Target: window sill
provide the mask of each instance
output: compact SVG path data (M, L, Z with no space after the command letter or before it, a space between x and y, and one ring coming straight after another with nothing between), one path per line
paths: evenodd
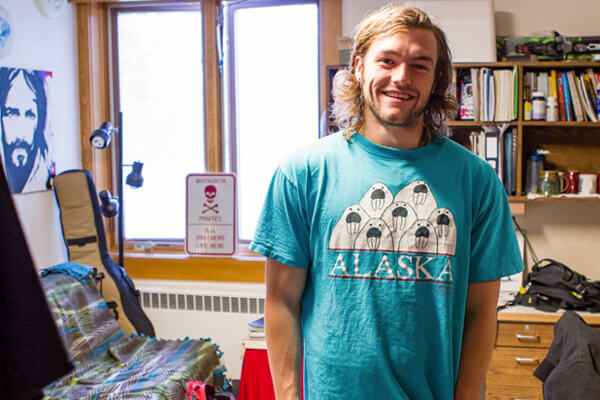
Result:
M211 257L192 257L183 253L167 252L150 253L126 252L124 262L126 271L134 279L151 279L209 281L243 282L248 283L265 283L265 258L250 252L240 251L239 255L221 258Z

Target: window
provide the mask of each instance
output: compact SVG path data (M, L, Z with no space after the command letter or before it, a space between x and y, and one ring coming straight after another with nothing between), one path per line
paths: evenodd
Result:
M341 33L341 0L246 0L242 1L200 0L108 0L72 0L77 10L82 167L91 172L98 190L109 189L116 191L114 164L116 146L111 146L112 152L92 149L88 139L90 133L106 120L117 124L117 113L123 110L124 163L142 162L145 181L141 189L125 188L126 267L132 276L161 279L237 280L247 282L263 282L264 266L262 262L241 256L227 259L190 258L172 255L183 250L184 212L177 216L175 197L184 195L185 186L182 182L180 191L170 186L182 172L173 169L185 158L184 173L210 171L237 172L240 191L242 239L251 237L264 197L267 183L277 164L288 150L284 146L296 148L317 138L318 110L315 88L320 88L321 111L324 105L325 65L338 63L336 39ZM262 48L268 48L262 66L253 71L247 54L232 45L247 38L243 30L253 35L251 52L258 55ZM155 43L142 52L138 46L126 50L126 25L135 23L136 17L143 33L129 35L133 43L146 33ZM146 102L145 96L168 98L186 97L191 91L197 94L185 106L175 107L175 102L163 102L163 108L156 110L133 104ZM149 240L168 245L165 256L134 253L132 239ZM115 220L105 220L110 251L116 249ZM183 21L170 28L161 18L184 18L194 14L195 22L191 27ZM253 107L263 118L260 125L244 112L247 104L254 106L260 100L264 107ZM306 32L295 36L291 26L300 16L307 21ZM184 57L194 74L174 66L175 57ZM243 77L253 75L262 81L260 86L244 85ZM184 131L195 138L186 137L184 144L175 140L174 135ZM126 75L138 81L138 88L127 89ZM156 77L178 84L147 83ZM173 56L169 54L175 44L184 48ZM157 202L149 203L151 189L155 190ZM283 44L271 41L273 36L285 37ZM298 45L299 38L313 48ZM309 85L301 79L311 74ZM125 167L122 172L126 177L131 168ZM173 214L164 214L166 208L172 208ZM262 31L266 37L256 36L257 31ZM167 175L170 179L154 184ZM159 118L168 111L172 116ZM307 127L295 131L295 125ZM186 128L172 128L176 123ZM273 164L263 164L263 157ZM172 44L165 48L164 39ZM264 93L268 95L252 102Z
M225 9L224 75L225 79L225 132L229 132L229 163L231 170L236 172L238 179L238 216L239 238L242 243L247 243L252 239L270 179L281 158L290 152L317 139L319 132L319 76L318 7L315 1L294 2L250 1L233 4Z
M199 5L181 7L118 8L113 10L114 39L116 62L117 91L115 95L115 103L123 115L123 155L124 165L138 160L144 163L143 171L144 183L140 189L124 185L124 238L129 239L183 239L185 232L185 180L187 173L205 172L205 132L202 13ZM125 168L123 174L127 174L129 169Z
M138 160L143 162L144 186L139 188L124 187L124 239L182 241L185 233L185 178L187 174L206 171L204 75L202 13L200 5L181 5L134 7L114 7L112 13L115 90L114 97L115 109L123 114L123 160L126 165ZM238 178L238 228L240 242L247 243L252 239L269 181L280 159L287 153L318 138L319 120L319 66L318 9L316 1L261 1L249 0L224 7L223 36L224 83L223 98L227 106L223 107L224 131L229 133L223 152L227 161L225 169L236 173Z

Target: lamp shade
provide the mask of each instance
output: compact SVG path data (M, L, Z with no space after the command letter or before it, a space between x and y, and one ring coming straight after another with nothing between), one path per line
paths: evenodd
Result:
M110 122L104 122L98 129L94 130L90 137L90 141L91 145L95 148L102 149L106 148L110 144L111 138L111 133L114 129Z
M127 176L126 180L126 184L135 188L140 188L143 184L144 179L141 172L143 167L143 163L139 162L134 162L133 165L133 169L131 173Z
M101 203L101 212L105 217L110 218L114 217L114 216L118 215L119 211L119 204L116 198L108 190L104 190L98 193Z

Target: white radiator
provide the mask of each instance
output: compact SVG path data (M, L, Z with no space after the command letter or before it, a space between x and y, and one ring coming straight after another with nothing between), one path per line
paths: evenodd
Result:
M220 362L227 367L227 377L231 379L240 379L241 371L241 350L242 340L247 337L247 324L264 314L265 284L254 284L215 282L204 282L153 280L136 279L134 283L141 294L141 302L144 310L154 325L157 337L169 339L184 338L210 338L224 353Z

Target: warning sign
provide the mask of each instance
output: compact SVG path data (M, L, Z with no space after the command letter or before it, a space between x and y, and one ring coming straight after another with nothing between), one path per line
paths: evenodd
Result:
M207 256L232 256L236 250L236 184L235 175L228 173L205 173L203 174L189 174L186 179L186 239L185 248L188 255Z

